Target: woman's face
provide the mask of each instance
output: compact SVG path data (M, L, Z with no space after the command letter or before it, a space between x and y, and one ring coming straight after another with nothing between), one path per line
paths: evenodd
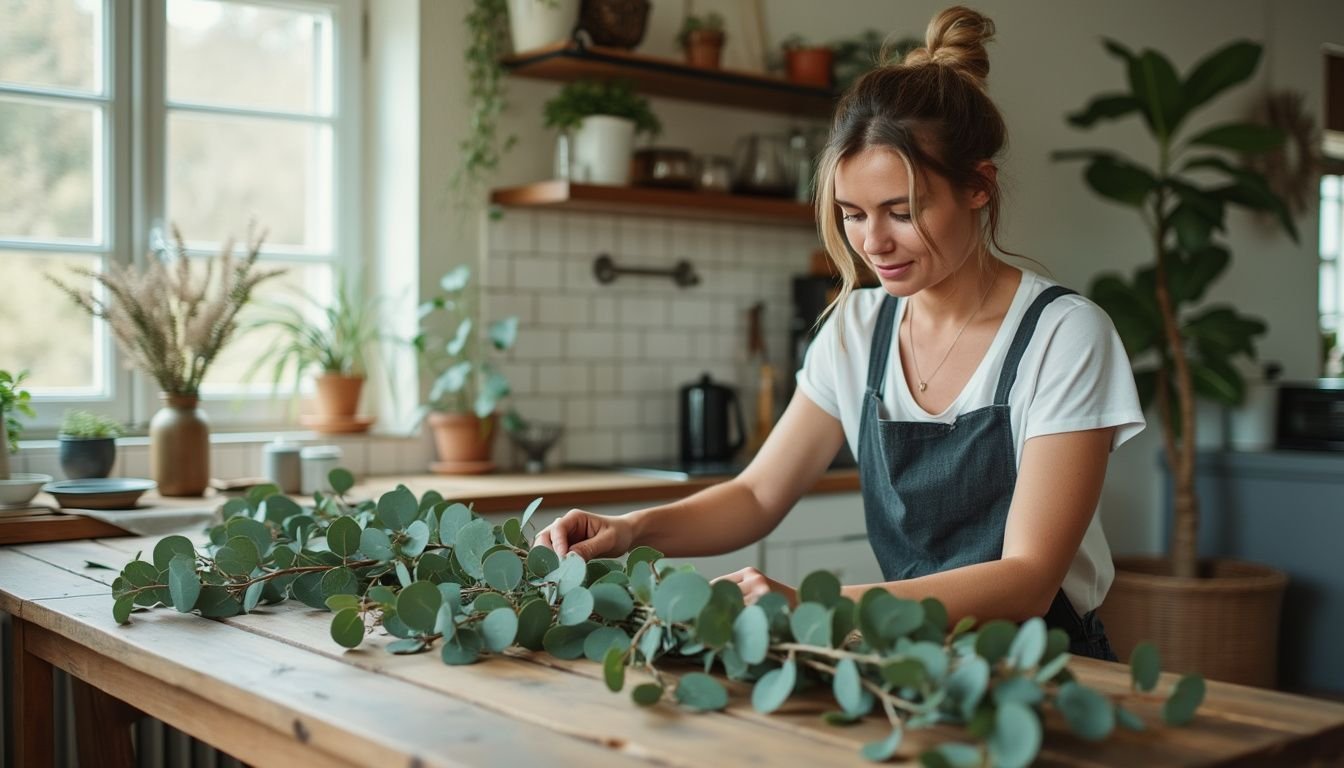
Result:
M975 244L978 227L978 210L987 201L984 192L957 192L943 177L931 172L920 173L917 191L921 220L938 253L926 248L911 219L910 193L911 180L905 163L896 152L882 148L869 148L839 162L834 181L836 201L841 210L845 235L853 248L869 263L890 295L908 296L944 280L963 265Z

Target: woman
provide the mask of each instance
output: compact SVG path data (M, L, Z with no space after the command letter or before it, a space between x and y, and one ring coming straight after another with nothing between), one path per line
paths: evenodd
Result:
M937 15L927 30L926 47L864 76L841 101L818 171L818 219L828 249L845 282L799 373L797 393L757 456L738 477L677 502L613 518L573 509L538 535L537 543L590 558L620 555L637 545L649 545L673 557L729 552L765 537L823 473L845 439L858 458L869 538L887 582L843 588L853 601L876 585L904 598L934 597L944 602L953 621L964 616L1021 621L1036 615L1069 633L1073 653L1114 659L1096 612L1114 576L1111 558L1096 512L1109 453L1144 427L1131 369L1112 323L1096 305L1032 272L1013 267L996 257L1000 196L994 160L1005 144L1005 123L985 92L992 22L975 11L956 6ZM748 601L774 590L797 602L794 589L750 568L723 577L739 584ZM856 258L876 273L881 287L856 291Z

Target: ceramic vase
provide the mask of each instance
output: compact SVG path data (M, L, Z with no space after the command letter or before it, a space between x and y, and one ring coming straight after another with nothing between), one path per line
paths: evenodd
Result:
M149 427L151 476L158 486L158 493L163 496L201 496L208 486L210 475L209 424L205 414L199 407L199 399L193 396L177 395L161 395L164 404L151 420Z
M573 179L585 183L623 186L628 185L630 178L635 129L633 120L605 115L592 115L583 119L574 134L572 159Z
M579 0L508 0L508 9L510 32L515 52L525 52L551 44L569 40L578 17Z

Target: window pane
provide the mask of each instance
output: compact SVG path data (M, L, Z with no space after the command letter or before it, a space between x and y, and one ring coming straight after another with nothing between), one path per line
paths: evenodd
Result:
M1323 176L1322 181L1322 197L1320 219L1320 254L1322 259L1335 259L1341 255L1341 224L1344 224L1344 205L1341 200L1339 187L1341 176Z
M102 0L0 0L0 80L30 86L51 86L98 92L102 90L101 66L102 52Z
M292 263L268 261L259 262L259 266L266 269L285 268L287 272L259 284L251 302L240 312L239 329L207 372L203 388L217 392L249 389L264 393L270 393L273 367L269 364L258 370L248 383L246 376L249 369L276 340L282 338L278 332L268 328L246 331L246 326L259 317L275 313L266 311L266 303L279 303L299 308L312 315L318 314L314 306L325 306L332 294L332 268L329 264ZM293 371L285 372L281 382L281 392L290 393ZM310 297L317 305L304 298Z
M100 110L96 108L0 98L0 237L96 239L95 200L100 191L101 141Z
M31 371L28 386L34 395L102 391L106 364L102 327L43 277L48 272L70 287L87 290L94 282L69 272L71 267L98 269L102 263L99 256L0 251L0 329L0 365L7 369Z
M272 120L177 113L170 113L168 121L167 182L167 214L192 244L217 243L232 233L241 234L251 218L269 231L266 244L296 246L318 251L330 251L332 172L331 130L327 126Z
M1336 263L1327 262L1321 264L1319 278L1319 310L1322 315L1331 315L1339 312L1339 275Z
M320 114L331 113L332 26L329 14L210 0L170 0L168 7L167 58L168 100Z

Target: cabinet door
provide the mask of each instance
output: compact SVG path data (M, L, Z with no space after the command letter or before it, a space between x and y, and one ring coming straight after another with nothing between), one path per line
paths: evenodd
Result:
M848 538L829 541L794 544L792 556L795 573L795 586L809 573L819 570L832 571L843 585L870 584L883 582L882 575L866 537L860 538Z

